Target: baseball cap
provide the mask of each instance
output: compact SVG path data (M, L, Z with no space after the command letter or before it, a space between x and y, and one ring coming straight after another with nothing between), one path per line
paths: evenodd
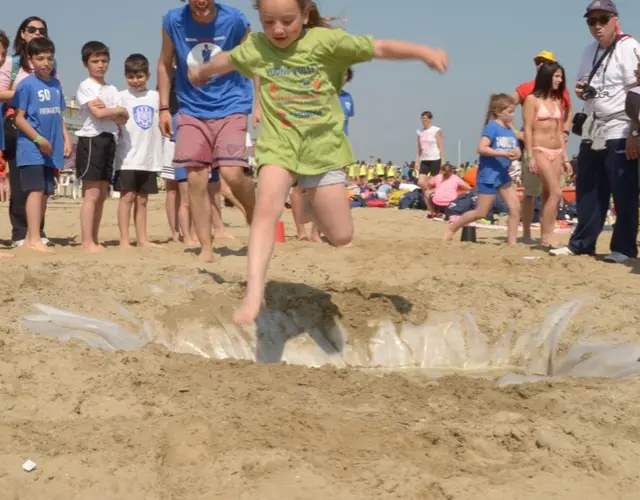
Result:
M593 0L588 6L585 13L584 17L586 18L591 12L596 11L602 11L607 12L613 14L617 16L619 13L617 8L615 4L612 0Z
M543 59L552 62L556 62L556 59L553 52L542 50L538 55L534 57L534 62L537 62L538 59Z

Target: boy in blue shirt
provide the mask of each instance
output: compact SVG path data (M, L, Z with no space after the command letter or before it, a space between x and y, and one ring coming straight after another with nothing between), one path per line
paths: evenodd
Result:
M62 114L65 108L65 101L61 85L58 79L52 75L54 65L55 45L47 38L36 38L29 42L27 49L27 55L33 68L33 74L24 79L17 88L11 105L16 109L15 125L18 131L17 138L16 164L20 171L21 186L27 195L26 207L27 223L27 236L24 242L24 247L43 252L53 251L41 242L40 227L46 210L47 198L55 192L55 171L64 168L64 158L71 155L71 143Z

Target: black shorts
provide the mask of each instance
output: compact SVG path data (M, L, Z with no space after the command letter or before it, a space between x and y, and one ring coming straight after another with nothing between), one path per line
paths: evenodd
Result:
M116 143L114 135L110 133L103 133L94 137L79 137L76 152L76 176L78 180L92 181L96 182L101 181L111 182L113 175L116 150Z
M24 193L28 193L34 191L44 191L44 194L49 195L53 195L55 192L55 168L41 165L35 165L31 166L18 166L20 174L20 184Z
M114 187L115 191L122 192L133 192L143 194L158 194L157 176L156 172L143 171L139 170L123 170L121 171L117 171L115 175Z
M439 174L441 166L441 160L439 159L437 160L425 160L420 162L420 166L419 173L421 175L427 175L433 177Z

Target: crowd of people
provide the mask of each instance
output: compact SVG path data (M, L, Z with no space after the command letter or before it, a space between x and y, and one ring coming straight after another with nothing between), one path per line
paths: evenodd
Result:
M617 218L607 261L620 262L637 257L638 205L638 156L640 149L640 92L636 92L640 44L620 30L618 9L611 0L593 0L584 16L594 41L586 48L574 92L584 103L584 111L573 114L564 69L547 50L535 57L536 77L509 94L492 95L478 147L479 160L472 187L445 159L443 136L429 111L422 113L414 164L398 167L389 162L356 162L348 138L349 118L355 115L354 98L343 88L353 77L353 65L377 59L418 60L442 74L448 69L448 56L444 51L405 42L378 40L334 28L312 0L256 0L263 31L254 33L242 11L210 0L190 0L163 15L160 55L157 66L157 90L149 89L150 60L142 54L130 54L123 66L128 88L120 92L106 81L111 57L107 44L91 40L83 45L81 60L88 74L75 93L82 125L77 134L75 170L83 191L80 224L83 248L91 253L103 251L99 236L104 204L111 183L121 193L118 210L122 246L128 246L131 212L139 246L153 246L146 233L147 196L158 192L157 175L165 179L168 218L174 239L200 245L200 260L213 260L212 235L226 237L220 209L220 193L244 213L249 229L247 294L234 318L237 323L253 323L262 305L267 268L273 251L275 228L286 204L290 202L298 225L312 221L314 241L322 235L333 245L346 246L352 241L353 223L345 190L346 183L388 185L416 182L430 210L442 210L454 194L476 189L477 205L445 229L444 240L450 240L458 229L486 215L499 194L508 206L508 243L515 244L520 220L529 241L534 198L542 199L541 244L554 255L593 254L613 195ZM13 43L13 56L7 56L10 40L0 32L0 100L5 106L1 147L9 171L12 242L35 250L51 252L44 229L47 200L53 194L55 176L71 153L72 140L64 122L65 96L57 74L54 45L44 19L32 16L20 24ZM555 216L561 197L561 174L571 175L573 169L566 152L566 140L571 130L582 138L576 173L578 224L567 247L556 248L552 239ZM256 170L249 164L250 118L261 127L255 148ZM518 160L525 193L521 205L511 173ZM523 106L523 127L513 125L514 113L518 105Z

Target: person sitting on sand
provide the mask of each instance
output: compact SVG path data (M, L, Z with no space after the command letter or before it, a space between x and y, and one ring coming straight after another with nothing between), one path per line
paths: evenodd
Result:
M432 215L440 214L444 214L449 204L456 200L460 190L465 191L471 191L472 189L464 180L454 173L454 167L449 162L442 166L439 174L429 180L428 185L430 191L427 197L427 206Z

